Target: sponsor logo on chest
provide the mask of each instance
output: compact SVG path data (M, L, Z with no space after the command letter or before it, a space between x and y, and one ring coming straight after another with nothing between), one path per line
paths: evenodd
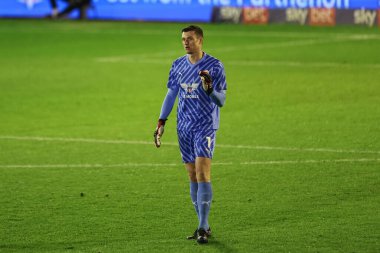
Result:
M198 88L199 84L200 83L191 83L189 84L185 83L181 83L180 85L185 92L186 93L182 94L182 98L188 99L186 98L194 99L198 99L199 97L200 96L194 93Z

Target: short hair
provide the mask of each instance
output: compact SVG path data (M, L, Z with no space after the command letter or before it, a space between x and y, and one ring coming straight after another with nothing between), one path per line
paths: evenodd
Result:
M182 28L182 32L187 32L194 31L195 33L198 37L202 37L203 39L203 31L199 26L193 25L191 25L187 27L183 29Z

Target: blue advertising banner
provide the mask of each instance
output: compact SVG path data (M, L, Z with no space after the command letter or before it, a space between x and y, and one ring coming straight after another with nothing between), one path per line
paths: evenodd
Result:
M235 3L231 4L231 6L241 6L248 7L265 8L274 9L297 8L325 8L348 9L358 9L362 8L369 9L378 9L380 5L380 0L234 0Z
M189 21L210 22L212 11L214 4L210 3L203 3L202 0L197 1L191 0L93 0L92 5L87 12L90 19L120 19L131 20L154 21ZM44 17L51 13L51 9L49 0L0 0L0 17ZM61 11L68 4L64 1L57 0L58 7ZM78 14L76 13L70 15L71 18L75 18Z
M89 19L120 19L131 20L154 21L189 21L210 22L211 20L213 7L250 7L276 9L295 8L325 8L348 9L380 9L380 0L93 0L92 6L88 12ZM48 0L0 0L0 17L43 17L51 13L51 8ZM68 4L64 1L57 0L59 9L62 9ZM70 15L71 18L75 18L77 14L75 13Z
M92 15L91 12L89 17L105 19L125 19L132 20L155 21L190 21L209 22L212 12L213 5L201 5L198 1L190 0L99 0L94 1L95 11Z

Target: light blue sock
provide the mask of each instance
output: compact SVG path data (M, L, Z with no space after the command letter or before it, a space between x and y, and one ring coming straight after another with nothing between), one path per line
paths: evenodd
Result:
M199 221L199 211L197 201L198 184L199 183L195 182L190 181L190 193L192 202L194 206L195 210L197 214L198 219Z
M209 228L208 219L211 204L212 198L212 190L211 183L209 182L201 182L199 183L198 184L198 191L197 198L199 213L199 228L202 228L206 230Z

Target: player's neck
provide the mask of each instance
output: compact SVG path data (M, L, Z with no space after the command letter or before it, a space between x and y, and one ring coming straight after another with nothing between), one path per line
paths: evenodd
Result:
M188 58L191 63L194 64L198 62L200 60L201 60L204 54L203 50L192 54L188 54Z

